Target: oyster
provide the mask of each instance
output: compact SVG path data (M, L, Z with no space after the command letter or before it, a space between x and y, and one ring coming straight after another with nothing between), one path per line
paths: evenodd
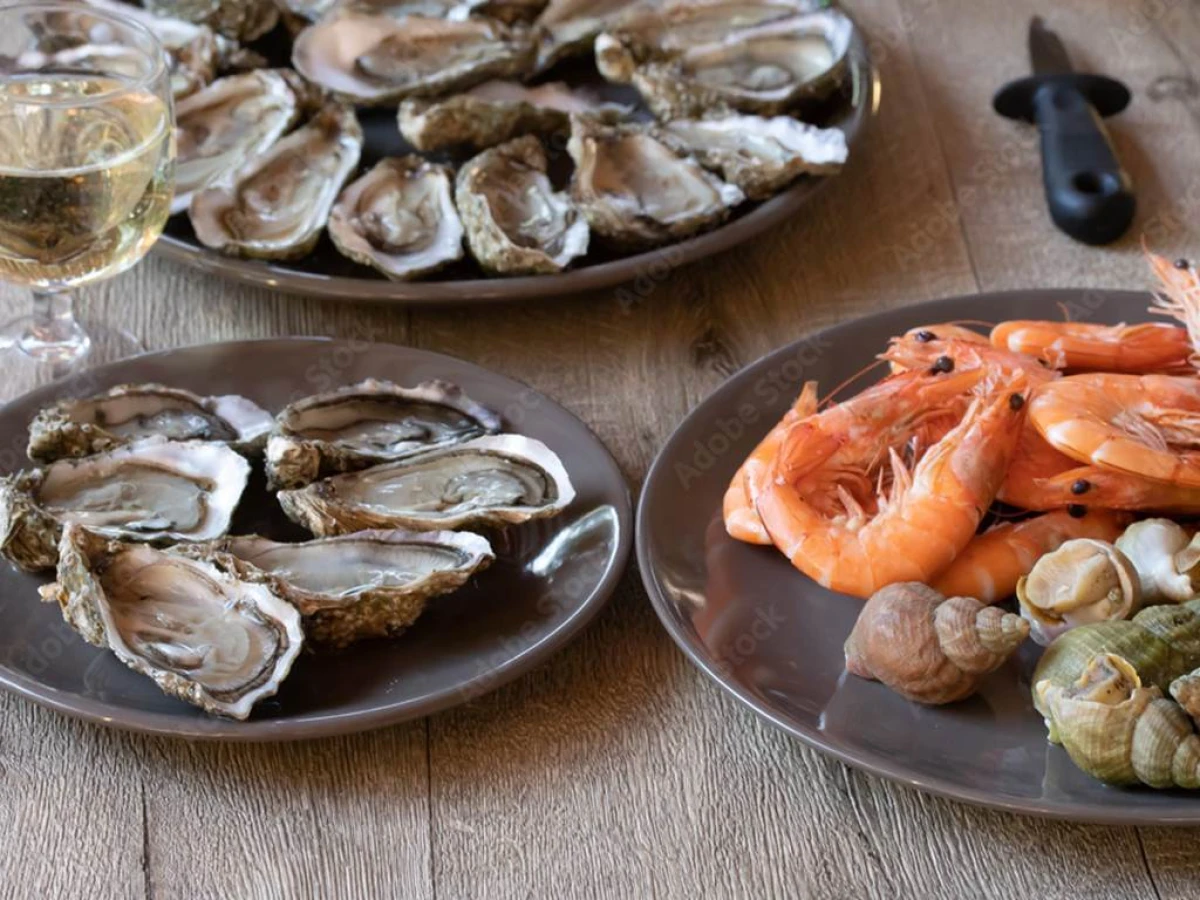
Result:
M268 259L290 259L305 255L314 248L339 193L359 162L364 136L352 108L334 104L326 106L310 123L279 141L263 155L252 160L230 178L196 194L190 207L190 218L200 243L227 254Z
M594 39L611 23L643 0L551 0L534 24L541 36L537 53L537 70L543 71L562 59L575 54L587 52L592 46Z
M143 0L143 5L157 15L167 16L209 26L222 35L238 41L253 41L273 29L278 22L280 9L274 0Z
M353 13L371 15L383 15L398 19L416 16L461 21L476 13L509 24L533 21L546 5L546 0L335 0L325 14L331 16Z
M429 152L457 146L484 149L525 134L549 134L568 130L570 113L584 113L614 121L628 114L629 108L618 105L599 102L561 83L549 83L530 88L513 81L488 81L460 94L436 100L411 99L401 102L399 113L399 127L404 138L419 150Z
M300 114L299 98L293 87L294 73L277 70L261 70L220 79L177 104L177 149L175 197L172 206L173 214L186 210L195 194L241 168L275 144L296 122Z
M285 18L291 17L308 22L316 22L339 5L339 0L276 0Z
M63 525L76 522L103 536L149 542L208 541L224 535L247 483L250 465L242 456L220 443L172 442L151 438L80 460L62 460L47 467L24 472L0 480L0 553L22 568L33 572L55 565L57 545Z
M386 159L345 189L333 209L328 226L329 235L339 252L356 262L373 267L390 278L400 280L416 278L462 258L464 230L453 201L452 170L412 155L401 158Z
M582 117L573 117L568 150L576 165L570 191L595 233L620 247L645 247L682 239L723 221L734 207L746 198L741 190L706 171L693 158L681 154L661 139L655 129L640 125L607 126Z
M501 274L537 274L558 272L587 251L589 236L588 224L568 195L555 191L548 178L546 156L538 138L528 135L485 151L464 165L457 176L456 202L466 230L468 244L474 257L486 271Z
M430 598L456 590L495 559L487 539L471 533L439 532L412 533L393 530L360 532L302 543L279 543L257 536L227 538L215 546L277 579L280 593L303 613L305 633L310 640L340 647L355 640L399 634L416 620Z
M802 174L830 174L838 171L847 159L848 150L844 132L835 128L820 128L783 116L768 118L735 114L719 118L673 120L663 125L661 135L684 152L692 154L705 167L719 172L726 181L737 186L751 199L760 200L772 196Z
M510 29L498 22L482 19L456 21L414 16L399 20L388 17L350 14L330 17L300 33L293 47L293 65L304 77L342 99L359 104L380 105L415 96L428 96L461 90L492 78L524 75L530 70L534 57L534 43L525 30Z
M342 534L372 528L403 528L420 531L518 523L559 514L573 499L575 492L560 459L541 442L518 435L493 435L435 451L413 459L379 465L362 471L335 476L300 489L280 492L279 501L289 518L318 535Z
M853 32L853 24L845 15L831 9L768 22L762 25L734 32L723 40L690 47L672 58L639 64L612 62L613 44L602 41L598 51L605 59L605 71L612 76L627 75L653 112L662 120L694 117L722 104L741 111L770 115L780 114L804 100L822 99L834 91L845 73L847 56Z
M111 650L127 667L154 680L167 693L211 713L244 720L258 701L275 694L301 650L304 639L299 611L283 600L269 579L244 567L233 557L219 552L193 556L103 538L78 525L68 525L63 534L56 582L40 590L44 601L59 603L64 619L89 643Z
M221 441L244 453L262 448L274 424L272 415L244 397L234 395L203 397L186 390L153 384L119 386L90 398L65 400L39 412L30 425L28 452L31 459L46 463L69 457L80 457L106 451L155 435L175 441Z
M500 430L501 422L496 414L467 397L458 386L439 380L426 381L413 388L403 388L390 382L369 379L358 384L306 398L286 407L278 416L277 429L268 442L266 457L267 476L273 487L295 488L332 473L352 471L464 442Z

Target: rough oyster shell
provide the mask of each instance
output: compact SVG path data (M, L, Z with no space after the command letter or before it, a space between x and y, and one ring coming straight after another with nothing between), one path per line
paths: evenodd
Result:
M467 441L501 429L499 416L467 397L458 386L439 380L426 381L412 388L404 388L390 382L370 379L357 384L303 399L286 407L278 416L276 432L269 439L266 454L266 466L269 482L276 488L297 488L330 474L357 470L385 462L390 462Z
M76 460L62 460L45 467L0 479L0 553L22 568L31 572L53 567L57 559L57 544L64 524L78 523L103 536L146 542L207 541L224 535L248 480L250 467L245 458L221 443L171 442L156 438L141 441L104 453Z
M345 189L333 209L328 226L329 235L339 251L352 260L372 267L393 279L404 280L420 277L462 258L464 230L453 201L452 172L448 167L428 162L415 154L401 158L385 159Z
M333 535L374 528L401 528L423 531L515 523L557 515L573 500L575 493L561 460L540 441L517 435L497 435L484 437L402 461L325 479L301 489L281 492L278 500L289 518L318 535Z
M592 46L594 39L611 23L643 0L551 0L535 22L535 26L540 36L537 54L537 71L543 71L562 59L575 54L587 52Z
M663 140L655 129L640 125L607 126L584 117L573 117L568 150L576 165L570 191L594 232L618 247L634 248L658 245L687 237L721 222L746 197L737 186L723 182L690 157L683 155Z
M85 456L110 450L147 438L158 436L176 441L221 441L244 453L261 449L274 425L274 417L248 399L235 395L203 397L186 390L153 384L119 386L89 398L64 400L39 412L30 425L28 451L30 458L40 462L51 462L64 458Z
M279 543L257 536L230 537L216 544L214 549L229 553L276 579L280 593L303 613L306 636L313 641L340 647L358 639L398 635L418 618L430 598L456 590L493 561L494 555L486 538L467 532L433 532L417 533L389 530L360 532L301 543Z
M385 105L408 97L437 95L461 90L486 80L527 74L534 62L534 42L525 29L510 29L498 22L482 19L459 21L413 16L400 20L389 17L346 14L325 19L300 33L293 46L293 65L304 77L342 99L364 105Z
M40 589L44 601L59 603L64 619L91 644L111 650L128 667L154 680L167 693L211 713L245 720L257 701L275 694L301 650L304 640L299 612L279 596L270 579L249 571L233 557L222 553L184 555L143 545L108 540L77 525L68 525L63 534L56 583Z
M267 259L290 259L306 255L316 245L337 196L357 166L362 150L363 134L352 108L334 104L325 107L309 124L287 136L224 181L197 193L192 201L190 217L198 239L204 245L228 254Z
M680 150L693 155L704 166L720 173L724 180L741 188L748 198L758 200L770 197L803 174L823 175L837 172L846 161L848 149L844 133L836 128L819 128L785 116L769 118L733 114L719 118L674 120L663 125L661 135Z
M638 64L632 59L620 62L613 42L598 42L607 75L618 77L627 74L651 110L662 120L700 116L707 110L723 105L742 111L776 116L805 100L823 99L836 89L845 74L847 56L853 32L853 23L842 13L827 9L736 31L723 40L688 48L671 58Z
M143 5L156 15L169 16L199 24L207 25L219 33L232 39L246 42L255 40L273 29L278 22L280 10L274 0L143 0Z
M559 272L588 250L589 234L588 223L568 195L554 190L547 175L547 158L539 140L530 134L483 152L465 164L458 173L455 198L467 235L467 241L474 257L486 271L499 274L538 274Z
M177 104L177 150L175 195L171 212L176 213L187 210L194 194L226 177L269 149L295 124L300 114L300 103L292 85L294 73L277 70L261 70L222 78Z

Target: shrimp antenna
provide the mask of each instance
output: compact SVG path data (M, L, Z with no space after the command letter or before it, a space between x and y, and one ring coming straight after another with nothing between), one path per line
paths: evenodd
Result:
M989 329L993 329L998 323L985 320L973 319L959 319L957 320L952 320L946 323L947 324L958 326L975 326Z
M817 408L826 408L835 401L838 394L844 391L852 384L886 363L886 359L878 359L868 364L847 378L831 390L819 404Z

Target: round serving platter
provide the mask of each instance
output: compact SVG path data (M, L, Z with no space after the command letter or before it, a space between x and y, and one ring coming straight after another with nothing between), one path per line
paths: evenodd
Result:
M744 204L725 225L689 240L630 256L618 257L593 251L576 267L554 276L486 277L474 263L463 262L426 281L394 282L341 256L325 235L313 253L295 262L269 262L228 257L199 245L186 214L173 216L155 249L158 254L201 270L253 285L330 299L389 302L413 306L503 302L559 296L612 287L646 276L661 278L662 273L744 243L793 217L833 177L803 177L788 189L765 202ZM848 78L814 123L845 131L851 160L860 152L866 125L879 106L879 81L861 32L856 29L848 54ZM394 107L358 111L366 139L360 168L364 170L383 158L413 152L399 134ZM603 100L634 105L640 102L632 88L605 83L591 63L573 62L550 70L539 81L562 80L593 89ZM287 64L288 50L285 35L276 31L255 46L277 64ZM551 173L567 164L564 140L550 144Z
M1150 294L1091 290L1028 290L949 299L874 315L821 332L772 353L738 373L696 408L673 434L650 469L638 510L637 557L653 606L673 638L702 671L762 717L820 751L857 768L934 794L1013 812L1082 821L1127 824L1200 824L1200 797L1187 792L1110 788L1079 771L1061 748L1047 742L1044 724L1031 703L1030 677L1040 649L1028 641L1016 659L986 679L976 697L944 707L925 707L906 701L882 685L845 674L843 646L861 608L861 601L828 591L798 572L774 548L745 545L727 536L721 518L722 496L739 464L788 407L805 380L817 379L825 390L852 377L885 347L888 338L914 327L940 322L1069 317L1105 323L1147 321Z
M566 645L606 603L625 567L632 540L632 505L623 476L607 450L580 420L547 397L518 382L449 356L395 346L304 338L223 343L150 354L102 367L77 378L32 392L0 409L0 433L11 436L2 456L5 474L21 466L27 425L37 411L61 397L95 392L122 383L164 383L207 395L238 393L273 411L300 397L376 376L407 385L434 378L452 380L476 400L502 414L506 428L541 440L560 456L578 492L575 501L561 515L490 534L498 560L459 591L433 600L421 618L398 639L363 641L339 652L303 653L277 695L260 703L246 722L213 717L161 693L152 681L127 669L113 654L87 644L65 624L57 606L39 602L37 587L50 579L22 573L7 565L0 569L0 687L56 710L95 722L134 731L191 738L260 741L297 739L349 733L396 723L463 703L518 677ZM231 532L259 533L281 540L305 540L306 534L286 520L258 471L242 500Z

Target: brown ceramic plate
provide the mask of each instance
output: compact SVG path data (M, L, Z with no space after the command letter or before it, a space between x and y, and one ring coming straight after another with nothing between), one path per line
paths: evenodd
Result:
M637 557L650 598L671 636L704 672L759 715L817 749L855 767L935 794L1015 812L1086 821L1129 824L1200 824L1200 796L1179 791L1109 788L1078 771L1061 748L1050 745L1030 698L1030 678L1039 648L1028 642L1018 658L987 679L976 697L944 708L928 708L909 703L884 686L844 674L842 647L859 611L860 601L827 591L799 573L774 549L744 545L726 536L721 519L721 498L736 468L770 426L779 419L805 379L817 379L826 389L854 375L884 347L888 337L916 326L952 320L996 321L1009 318L1062 318L1064 307L1073 318L1112 323L1147 320L1148 293L1045 290L982 295L945 300L869 317L827 330L777 351L738 373L693 411L668 441L648 475L638 511Z
M354 263L340 255L325 236L312 254L296 262L267 262L229 258L199 245L186 215L173 216L155 250L165 257L241 282L324 298L391 302L409 305L436 305L503 302L568 295L612 287L641 278L659 280L679 266L729 249L765 232L794 216L829 179L806 177L767 202L743 205L732 220L716 230L675 245L623 258L594 250L575 269L556 275L503 278L485 276L473 263L463 262L429 281L391 282L369 268ZM840 93L813 118L821 124L845 130L852 158L859 150L864 127L876 109L879 96L878 78L861 35L856 33L851 46L849 76ZM366 137L362 163L365 169L384 157L413 152L399 135L394 108L359 111ZM588 61L554 69L545 78L587 85L609 100L637 105L637 94L627 87L606 84ZM255 46L278 64L287 64L287 38L277 33ZM553 176L570 170L563 142L550 147Z
M374 376L408 384L435 377L459 383L472 397L501 413L509 429L540 439L561 456L579 495L560 517L517 527L492 537L498 560L459 592L436 599L407 633L393 640L366 641L336 653L302 655L277 696L261 702L246 723L212 717L161 693L151 681L129 670L111 654L86 644L63 621L57 607L38 602L36 587L45 580L5 566L0 571L0 686L51 708L92 721L137 731L186 737L265 741L342 734L395 723L465 702L519 676L561 648L589 622L608 599L624 569L632 539L630 497L622 475L602 443L571 413L523 384L447 356L394 346L313 339L287 339L217 344L151 354L103 367L79 380L30 393L0 410L4 471L20 466L27 424L38 409L63 395L86 393L127 382L160 382L207 394L240 393L275 411L294 398ZM303 539L306 535L284 518L258 475L239 506L234 532L258 532L281 539Z

